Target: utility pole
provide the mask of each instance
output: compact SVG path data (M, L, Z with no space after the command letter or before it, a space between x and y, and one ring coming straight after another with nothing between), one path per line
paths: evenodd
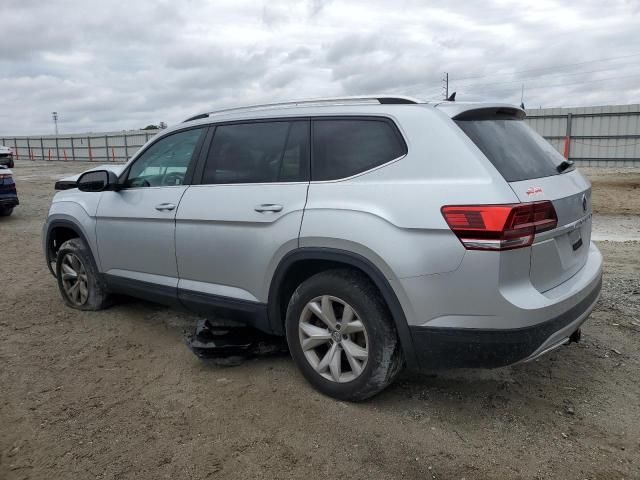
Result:
M444 100L448 99L449 95L449 81L448 72L444 72L442 80L443 84L442 89L443 87L444 95Z
M53 113L52 111L52 117L54 122L55 132L56 137L58 134L58 113L54 111Z

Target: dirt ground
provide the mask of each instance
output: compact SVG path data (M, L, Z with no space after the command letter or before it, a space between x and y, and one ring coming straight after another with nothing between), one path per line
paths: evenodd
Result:
M53 180L62 174L82 171L87 165L19 163L14 170L22 203L11 216L0 221L0 479L143 479L350 478L518 479L640 479L640 242L598 242L607 262L602 298L583 330L583 341L558 350L532 363L488 371L470 370L426 374L404 373L396 384L367 403L347 404L322 396L305 383L288 356L254 359L232 369L201 362L185 346L183 336L197 318L141 301L130 300L101 312L83 313L65 307L41 254L41 229L53 191ZM596 218L612 214L638 221L640 170L587 170L593 182Z

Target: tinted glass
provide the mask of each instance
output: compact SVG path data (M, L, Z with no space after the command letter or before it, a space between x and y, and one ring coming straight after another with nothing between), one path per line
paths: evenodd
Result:
M261 122L244 124L222 125L217 127L208 156L202 182L206 184L253 183L263 183L304 181L308 179L309 159L308 134L308 122L303 121L289 122Z
M480 120L460 120L456 122L467 135L485 155L507 181L518 181L550 176L559 174L557 167L564 159L551 145L528 126L523 120L509 119L482 119Z
M314 120L313 135L314 143L313 166L313 180L330 180L348 177L365 171L388 162L405 154L406 148L395 128L388 122L378 120L339 119L335 120Z
M81 191L94 192L98 192L103 190L107 186L108 182L108 173L105 171L95 171L93 172L88 172L81 175L78 180L78 187Z
M173 186L183 184L187 169L192 159L195 148L204 129L199 128L179 132L160 139L152 145L135 161L129 172L126 183L126 187L144 187Z

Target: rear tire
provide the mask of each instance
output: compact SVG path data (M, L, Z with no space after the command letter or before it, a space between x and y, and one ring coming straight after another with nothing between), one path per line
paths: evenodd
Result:
M13 210L14 207L0 207L0 217L9 216L12 214Z
M89 248L80 238L74 238L63 243L57 253L56 258L56 275L60 292L65 304L72 308L91 311L100 310L108 306L109 295L100 276Z
M289 303L286 316L286 335L292 357L306 380L322 393L341 400L360 401L375 395L391 384L401 369L404 360L392 318L378 290L366 276L356 270L338 269L318 273L302 283L293 294Z

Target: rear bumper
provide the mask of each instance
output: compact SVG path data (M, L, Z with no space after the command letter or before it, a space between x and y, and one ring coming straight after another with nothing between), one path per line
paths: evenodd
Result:
M481 263L487 256L478 256L465 271L425 279L404 281L404 286L412 288L411 305L422 315L415 315L419 320L410 326L414 350L421 368L470 368L474 367L493 368L531 360L566 342L588 317L595 305L602 287L602 257L596 246L591 242L585 265L571 278L551 290L539 293L527 279L520 280L511 278L514 256L493 269L489 261ZM529 261L526 257L515 261Z
M18 205L19 205L19 201L17 197L15 195L14 197L2 198L2 195L0 195L0 207L14 207Z
M514 329L469 329L415 326L411 328L415 350L422 368L494 368L534 359L566 341L588 317L595 305L600 294L602 283L601 278L592 290L581 302L555 318L532 326Z

